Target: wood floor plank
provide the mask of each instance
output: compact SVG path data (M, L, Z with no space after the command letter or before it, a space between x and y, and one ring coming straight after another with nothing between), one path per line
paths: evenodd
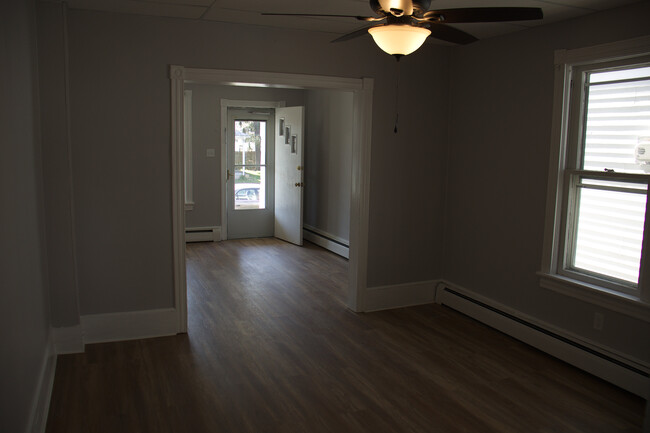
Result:
M362 432L600 433L641 433L644 401L443 306L429 305L358 315L346 309L347 261L309 243L303 248L272 239L254 239L187 245L188 335L86 346L86 353L59 356L47 429L47 433L104 432L333 432L337 433Z

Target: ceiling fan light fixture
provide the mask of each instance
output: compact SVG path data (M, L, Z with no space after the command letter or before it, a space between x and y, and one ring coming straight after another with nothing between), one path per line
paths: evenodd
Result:
M401 56L410 54L419 49L426 39L432 32L425 28L399 24L389 24L370 28L368 31L377 45L388 54Z

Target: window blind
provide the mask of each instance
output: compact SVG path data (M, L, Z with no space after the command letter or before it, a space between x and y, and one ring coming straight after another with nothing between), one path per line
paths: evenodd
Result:
M642 137L650 137L650 67L630 70L627 76L621 71L591 73L587 84L586 125L584 133L584 146L583 169L601 171L605 169L612 169L618 172L637 173L650 172L650 165L640 164L635 158L635 149ZM617 79L607 81L607 76Z

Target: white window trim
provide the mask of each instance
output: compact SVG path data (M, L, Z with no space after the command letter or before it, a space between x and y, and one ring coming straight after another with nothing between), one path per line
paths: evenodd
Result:
M192 90L184 89L184 96L184 157L185 179L184 210L189 211L194 210L193 191L193 178L192 163L193 159L192 148Z
M590 63L622 60L645 56L650 53L650 35L639 38L596 46L571 50L556 50L555 55L555 81L548 182L544 242L541 271L538 273L542 287L646 321L650 321L650 289L642 290L642 285L647 287L650 282L650 266L642 267L644 274L639 277L641 298L577 280L561 274L558 268L560 254L562 230L561 220L564 198L564 176L560 176L567 164L567 132L569 127L568 116L570 101L571 72L573 67Z

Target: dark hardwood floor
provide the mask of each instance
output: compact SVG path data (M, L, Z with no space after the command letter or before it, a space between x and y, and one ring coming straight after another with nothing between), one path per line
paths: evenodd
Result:
M187 245L189 331L187 335L86 346L86 353L59 356L47 430L53 432L362 432L593 433L640 432L645 401L544 354L445 307L430 305L360 315L347 310L344 303L347 280L347 261L313 245L300 248L271 238Z

